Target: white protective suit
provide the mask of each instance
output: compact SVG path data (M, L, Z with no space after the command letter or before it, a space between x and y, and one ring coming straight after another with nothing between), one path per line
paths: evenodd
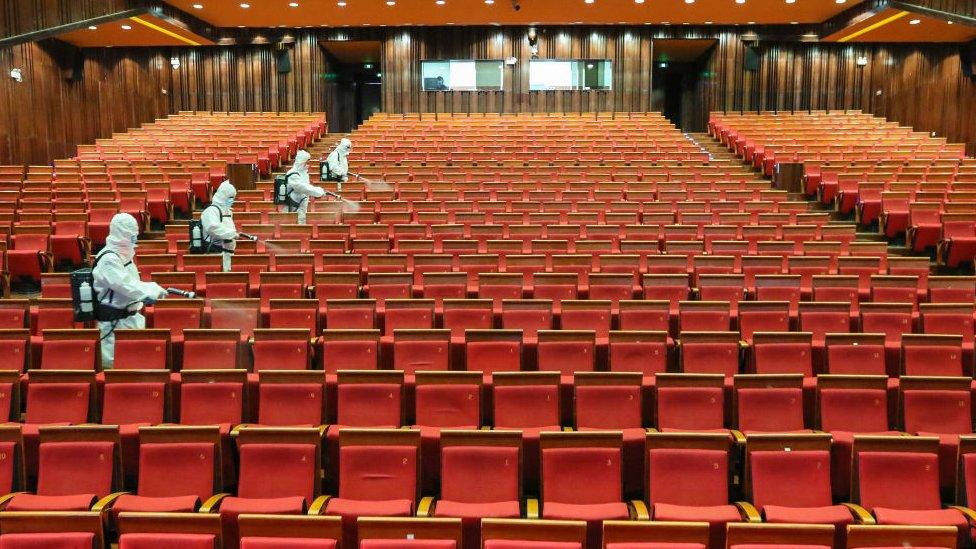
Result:
M233 217L232 209L237 193L236 189L230 182L225 180L218 187L212 198L210 206L203 209L200 217L204 241L213 244L215 253L221 249L232 252L236 249L236 240L239 236Z
M153 302L166 296L166 290L154 282L142 282L137 268L133 261L139 228L135 218L126 213L119 213L112 218L106 244L97 257L97 263L93 270L94 289L100 302L116 308L138 311L142 309L144 301ZM145 329L145 317L137 311L134 315L115 321L100 321L102 364L103 368L110 369L114 365L115 329Z
M352 142L346 138L342 138L339 143L326 159L331 175L338 178L340 183L339 189L341 192L341 183L348 181L348 156L352 148Z
M286 173L290 175L287 179L288 183L289 197L292 201L300 203L296 209L288 207L287 211L298 213L298 223L303 225L306 221L306 214L308 209L310 198L319 198L325 195L325 190L310 183L308 171L308 162L312 156L304 150L300 150L296 155L293 167Z

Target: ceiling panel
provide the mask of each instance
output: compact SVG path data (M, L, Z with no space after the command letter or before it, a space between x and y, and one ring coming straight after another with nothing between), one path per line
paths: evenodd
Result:
M648 0L638 3L633 0L593 0L591 4L581 0L518 0L521 10L515 11L511 0L494 0L490 5L484 0L446 0L440 5L434 0L392 0L392 6L385 0L244 0L249 8L241 8L242 0L166 0L172 5L219 27L324 26L407 25L574 24L708 23L727 24L819 23L857 4L862 0L797 0L790 3L785 0L746 0L741 5L734 0L694 0L690 4L683 0ZM341 1L346 2L344 8L337 5Z
M56 36L58 39L80 47L143 46L180 46L213 45L213 42L165 19L147 14L102 24Z
M828 42L875 43L894 43L901 42L924 43L950 43L965 42L976 38L976 27L965 25L893 8L887 8L877 13L822 39Z

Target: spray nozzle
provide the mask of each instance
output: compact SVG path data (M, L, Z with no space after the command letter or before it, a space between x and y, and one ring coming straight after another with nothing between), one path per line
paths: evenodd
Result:
M239 236L245 239L256 242L260 239L257 236L248 234L247 233L239 232Z
M178 296L190 299L194 299L196 296L195 292L190 291L186 291L175 288L166 288L166 292L169 294Z

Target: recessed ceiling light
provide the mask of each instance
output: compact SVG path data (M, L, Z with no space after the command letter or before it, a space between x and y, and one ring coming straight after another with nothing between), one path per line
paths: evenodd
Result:
M584 0L584 3L589 4L593 4L595 0Z
M952 21L947 21L948 26L949 25L953 25L955 23Z
M711 25L714 23L711 21L705 21L705 24L707 25Z
M191 6L195 9L203 9L203 5L198 3L194 4Z
M438 5L444 5L446 4L446 0L437 0L434 2Z
M643 4L645 0L634 0L636 4Z
M490 4L488 5L494 4L494 0L484 0L485 2L485 4Z
M793 4L797 1L795 0L786 0L784 1L788 4Z
M757 23L754 21L748 21L747 24L751 25L755 25Z
M120 27L124 30L130 30L133 28L129 25L124 24Z
M241 2L240 7L246 9L250 8L250 4L246 3L242 3Z
M688 4L692 4L696 1L694 0L685 0L685 3Z
M746 0L735 0L735 3L738 4L745 4Z
M88 29L91 30L97 30L97 26L89 26Z
M290 2L289 5L289 7L295 8L300 6L299 5L298 2Z
M337 2L337 6L342 7L346 7L347 4L346 3L344 0L340 0Z
M921 23L921 20L919 19L913 19L908 22L912 25L917 25Z
M391 6L395 6L396 4L395 0L387 0L386 3L386 5Z
M846 3L847 0L836 0L834 1L838 4L842 4Z
M799 23L795 21L790 22L791 25L798 25Z

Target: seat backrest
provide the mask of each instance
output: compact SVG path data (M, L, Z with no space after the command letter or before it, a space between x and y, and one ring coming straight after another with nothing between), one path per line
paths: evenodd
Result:
M558 371L567 375L577 372L594 371L596 349L592 332L550 331L539 331L539 341L537 346L538 368L542 371Z
M618 333L612 334L609 344L609 362L610 370L614 372L639 372L649 376L666 371L668 359L668 347L666 333L658 332L650 337L643 338L639 335L628 336Z
M140 445L138 495L149 497L172 497L192 495L199 497L202 502L214 494L215 460L215 449L213 443L193 442L145 443Z
M897 509L920 510L935 510L941 508L939 488L939 470L938 457L936 453L863 451L857 454L857 477L859 492L858 503L870 509L878 507Z
M465 344L466 352L466 370L471 371L481 371L486 373L499 372L517 372L521 370L522 363L521 358L522 350L521 335L514 336L517 332L510 337L493 339L485 338L472 339L468 337Z
M903 344L902 356L903 360L903 375L916 376L959 376L963 375L962 347L950 344L927 344L923 342L914 342L910 344L907 336Z
M243 411L244 387L241 382L189 383L184 380L180 388L180 423L186 425L239 424L242 420Z
M412 502L416 500L418 481L418 447L410 446L378 445L351 445L340 447L339 484L339 497L358 500L408 500Z
M887 394L885 390L858 388L824 388L819 391L820 428L825 432L841 431L859 433L883 432L889 430L887 399Z
M87 383L63 383L57 382L47 383L33 382L28 385L25 422L31 424L62 423L84 423L88 421L90 392L91 386Z
M518 500L520 476L519 471L519 451L517 447L507 446L476 446L458 445L443 447L441 451L441 496L443 500L471 503L489 503Z
M769 505L808 508L832 506L830 466L830 455L828 451L802 450L789 452L783 451L754 451L749 454L752 495L752 502L759 508Z
M550 502L574 504L593 504L616 503L621 501L621 448L599 447L555 447L542 449L542 490L543 504Z
M718 373L730 376L739 372L739 344L735 341L697 341L693 342L682 340L682 371L686 373Z
M153 382L129 382L124 383L106 383L103 389L102 424L114 425L135 424L139 423L152 424L158 424L163 422L165 418L166 388L165 383Z
M423 427L432 427L462 429L478 429L481 424L480 414L481 410L480 385L428 383L430 384L418 384L415 391L416 413L416 424Z
M905 431L913 433L925 432L940 434L972 434L973 426L971 404L971 394L967 391L928 389L912 389L902 391L903 418Z
M280 498L302 496L308 504L314 499L316 492L315 486L318 481L317 450L313 444L261 443L240 444L239 456L238 496L244 498ZM275 478L274 482L267 482L271 478Z
M494 426L501 429L508 428L524 428L559 426L558 385L538 385L500 386L496 385L493 392L494 402Z
M41 369L60 370L83 370L94 371L96 367L96 358L99 346L89 339L67 339L49 340L45 339L42 344L41 351Z
M259 389L258 414L258 424L272 426L316 426L323 423L323 385L312 383L275 383L261 382Z
M55 547L62 549L90 549L96 544L95 534L91 532L46 532L44 533L7 533L0 536L0 544L6 549L37 549Z
M669 448L655 448L648 451L648 499L651 504L663 503L676 505L699 506L715 506L728 504L728 489L729 481L727 452L718 450Z
M724 402L723 389L719 387L659 387L657 391L657 399L656 428L663 429L702 430L724 428Z
M810 343L799 338L784 338L778 340L771 338L757 339L753 346L753 353L755 372L759 374L800 373L806 376L812 376L813 372L812 361L812 348Z
M379 334L378 330L344 333L327 331L323 332L321 353L322 369L328 373L334 373L341 369L364 370L374 370L378 368Z
M637 385L577 385L575 392L576 427L581 430L586 429L597 429L614 430L628 428L640 428L642 411L641 398L641 387Z
M400 427L402 421L401 394L401 385L386 383L355 383L345 384L340 382L337 391L338 424L343 426L366 427L387 427L396 428Z
M782 432L795 431L804 429L803 412L803 400L802 389L796 388L738 388L736 392L738 420L738 428L744 431L757 432Z
M78 441L74 442L45 442L40 445L38 452L38 468L37 495L54 496L85 494L93 494L97 497L105 496L112 492L115 473L116 453L116 444L108 441Z

